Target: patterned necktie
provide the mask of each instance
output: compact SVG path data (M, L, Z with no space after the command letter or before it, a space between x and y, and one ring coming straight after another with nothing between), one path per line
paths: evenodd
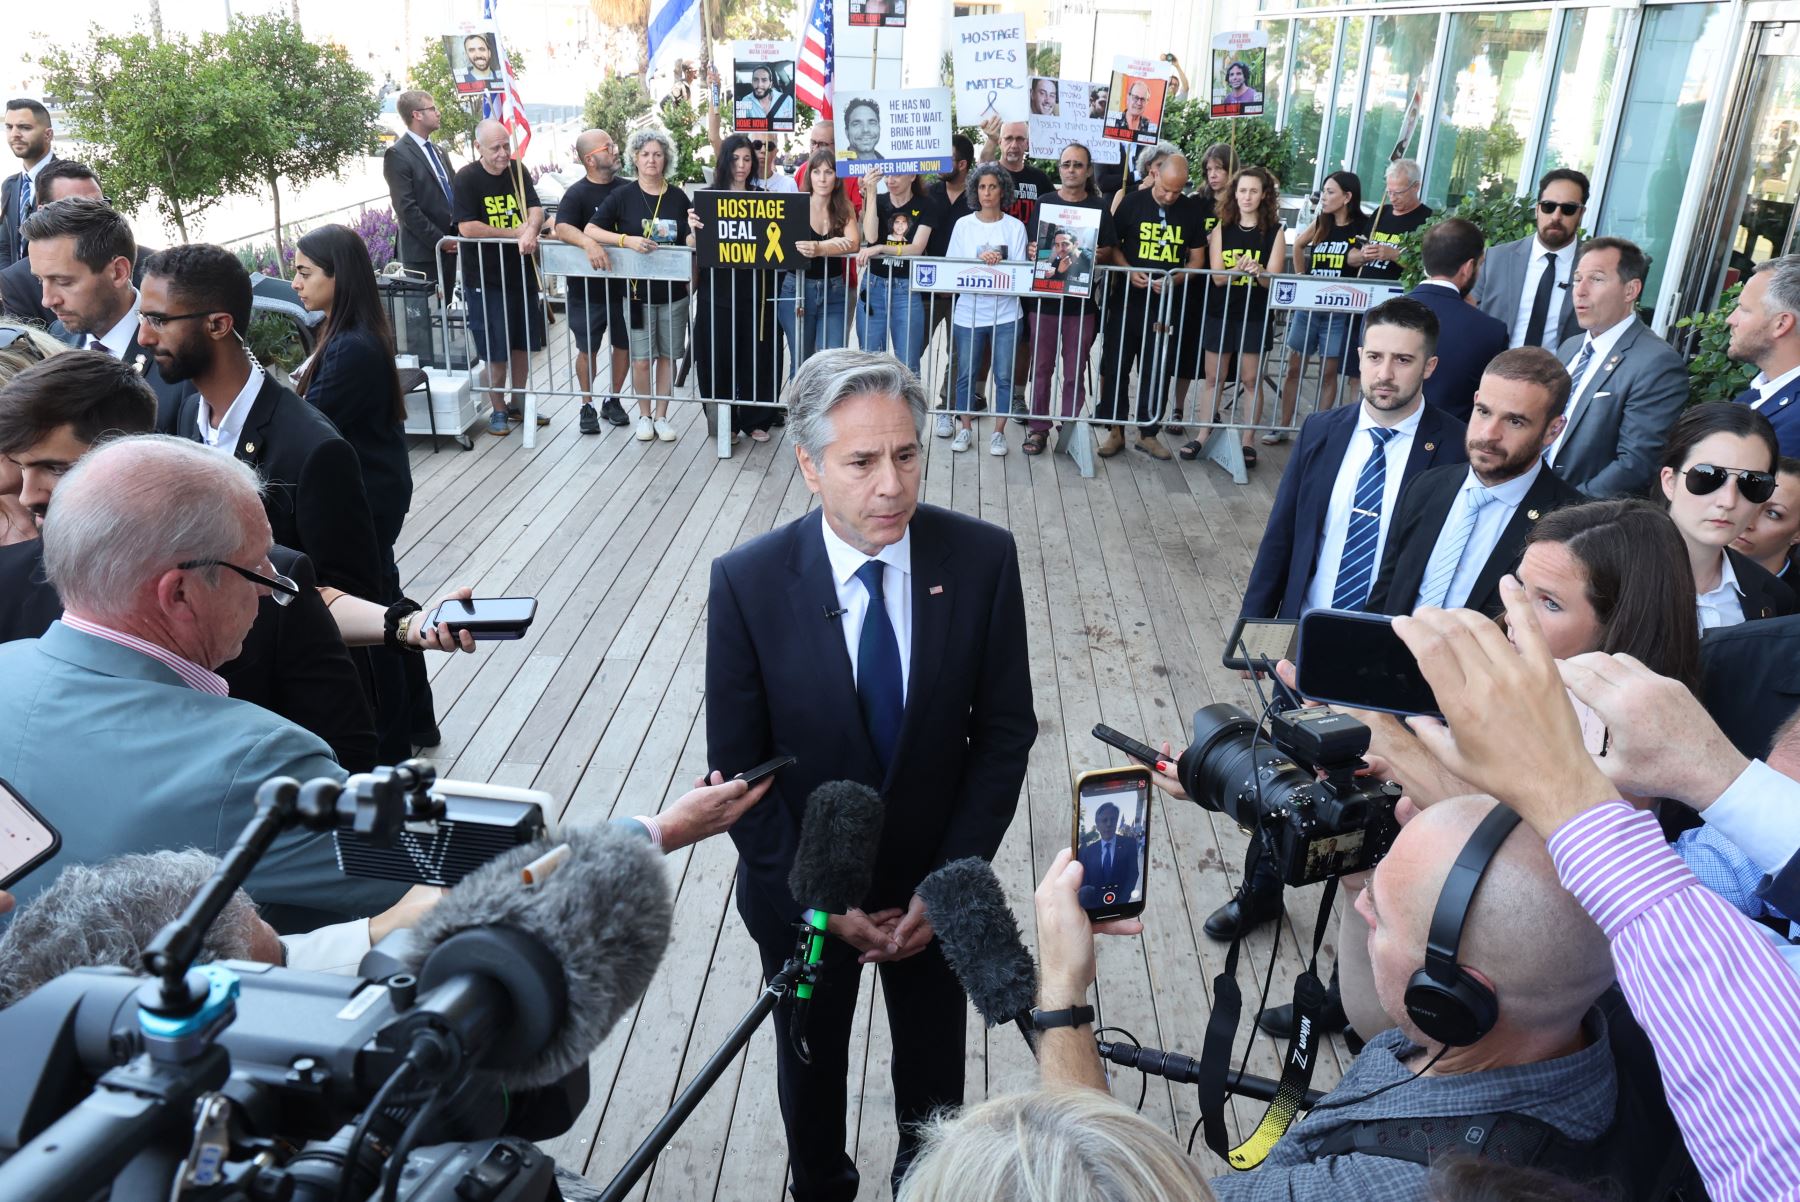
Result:
M28 171L22 173L18 214L20 225L20 232L18 236L18 255L22 258L26 256L28 249L28 242L23 232L23 221L31 215L34 201L34 185L32 176Z
M1568 437L1582 386L1582 377L1592 356L1594 345L1594 340L1590 337L1585 340L1579 353L1570 366L1571 392L1565 412L1565 426L1544 456L1546 462L1554 466Z
M446 201L454 205L451 186L450 182L435 145L427 141L424 146L428 160L444 194Z
M1478 486L1462 491L1461 507L1434 547L1414 608L1425 606L1443 607L1470 540L1480 512L1496 498L1488 488ZM1456 598L1459 604L1467 598Z
M1385 491L1386 469L1385 447L1397 431L1371 426L1368 430L1374 445L1358 477L1349 524L1332 598L1333 609L1360 611L1366 605L1372 585Z
M883 587L884 563L872 558L855 572L868 594L868 603L863 619L858 647L856 682L858 696L867 729L884 770L891 764L900 733L904 707L901 667L897 638L885 606Z

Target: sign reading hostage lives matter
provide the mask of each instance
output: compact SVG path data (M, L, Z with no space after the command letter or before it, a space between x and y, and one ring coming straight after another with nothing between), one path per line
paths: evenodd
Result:
M770 268L794 270L804 268L807 262L795 249L795 242L815 238L809 223L809 194L700 190L693 194L693 204L702 224L697 236L698 265L702 268Z

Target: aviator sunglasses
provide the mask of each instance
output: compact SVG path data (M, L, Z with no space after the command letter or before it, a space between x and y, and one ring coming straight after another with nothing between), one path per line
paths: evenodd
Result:
M1697 464L1683 471L1688 492L1697 496L1708 495L1720 489L1729 477L1736 476L1740 495L1753 503L1759 504L1768 500L1775 490L1776 476L1772 472L1725 468L1709 464Z

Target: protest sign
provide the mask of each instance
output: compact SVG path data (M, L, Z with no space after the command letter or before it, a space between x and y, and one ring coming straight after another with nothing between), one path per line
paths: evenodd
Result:
M491 22L464 22L453 32L444 34L442 40L452 80L459 95L479 95L485 91L504 91L505 83L500 71L496 32Z
M814 239L809 220L809 197L798 193L698 190L693 195L694 208L702 223L695 242L700 268L795 268L806 263L794 248L795 242Z
M950 89L854 90L840 84L836 94L835 147L838 176L860 178L871 164L880 163L889 174L933 173L952 169Z
M994 13L952 18L951 35L958 121L966 125L977 125L997 114L1002 121L1026 120L1029 112L1027 55L1024 18L1020 13Z
M1101 211L1091 207L1045 202L1038 209L1037 255L1033 271L1034 291L1086 298L1092 290L1101 215Z
M793 43L783 42L740 41L733 43L733 129L740 132L793 132L795 128L796 104L794 95L795 57Z
M1038 157L1052 158L1073 141L1088 147L1095 162L1117 162L1119 155L1118 144L1107 142L1103 135L1106 86L1085 81L1035 77L1031 81L1029 127L1030 143Z
M1168 65L1160 61L1119 56L1114 60L1114 69L1109 86L1105 138L1143 145L1154 145L1159 139L1169 85Z
M849 0L846 22L851 27L901 28L906 25L906 10L907 0Z
M1210 114L1214 119L1261 115L1264 111L1264 77L1267 49L1267 33L1261 29L1219 32L1212 40L1212 73Z

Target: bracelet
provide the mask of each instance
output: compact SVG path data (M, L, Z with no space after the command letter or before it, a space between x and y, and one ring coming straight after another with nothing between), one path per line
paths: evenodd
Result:
M384 645L390 649L420 653L420 649L411 645L406 639L411 626L410 617L422 609L418 602L403 597L384 610Z

